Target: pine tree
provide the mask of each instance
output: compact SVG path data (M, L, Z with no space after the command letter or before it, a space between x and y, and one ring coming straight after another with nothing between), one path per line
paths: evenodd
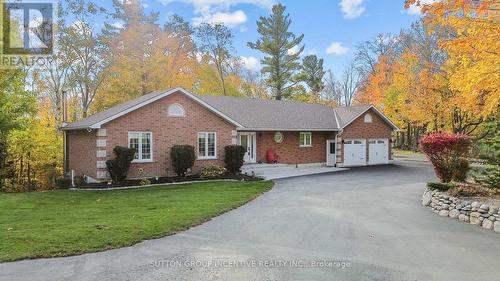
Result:
M317 97L322 90L323 90L325 86L323 81L323 77L325 74L323 67L323 59L318 59L316 55L309 55L304 57L302 63L302 70L300 76L302 80L306 83L310 90L312 95Z
M304 46L299 47L304 35L297 36L288 30L292 21L289 18L289 14L284 14L285 10L285 6L278 4L273 6L272 13L269 17L262 17L257 21L258 31L261 36L255 43L248 42L248 46L253 49L257 49L267 55L261 62L264 65L261 72L268 75L266 82L272 90L275 99L280 100L290 95L290 89L299 81L293 77L300 68L299 58L304 49ZM297 47L298 51L294 51Z

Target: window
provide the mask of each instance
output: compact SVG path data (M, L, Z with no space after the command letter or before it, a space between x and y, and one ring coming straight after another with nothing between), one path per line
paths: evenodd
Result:
M312 133L310 132L300 132L299 142L299 146L302 147L308 147L312 146Z
M362 144L362 141L358 140L354 140L353 144Z
M173 117L184 117L185 115L185 111L181 104L173 103L175 104L171 104L168 108L168 116Z
M198 133L198 159L216 159L216 133L214 132L202 132Z
M133 162L151 162L153 158L152 151L153 151L152 134L151 132L128 132L128 138L129 148L134 148L136 152L134 158Z
M372 123L372 118L371 114L367 113L364 117L364 122L367 123Z

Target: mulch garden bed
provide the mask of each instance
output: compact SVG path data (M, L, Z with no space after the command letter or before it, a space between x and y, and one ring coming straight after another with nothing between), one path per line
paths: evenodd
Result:
M175 183L196 181L213 180L227 180L250 181L259 181L263 180L262 178L243 174L228 174L219 177L213 178L204 178L199 175L192 175L184 177L174 176L176 177L167 177L149 178L151 184L162 184ZM108 188L116 188L136 186L141 186L141 179L130 179L118 183L114 182L86 183L78 186L75 188L86 188L84 189L93 188L99 189Z

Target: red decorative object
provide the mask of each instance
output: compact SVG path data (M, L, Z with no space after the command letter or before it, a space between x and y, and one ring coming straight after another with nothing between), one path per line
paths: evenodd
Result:
M278 156L274 151L273 149L268 149L267 152L267 162L270 163L277 163L278 161Z

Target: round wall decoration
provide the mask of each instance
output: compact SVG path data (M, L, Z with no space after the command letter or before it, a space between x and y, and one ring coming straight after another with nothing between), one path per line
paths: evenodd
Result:
M274 141L277 143L281 143L283 140L283 134L280 132L276 132L274 136Z

